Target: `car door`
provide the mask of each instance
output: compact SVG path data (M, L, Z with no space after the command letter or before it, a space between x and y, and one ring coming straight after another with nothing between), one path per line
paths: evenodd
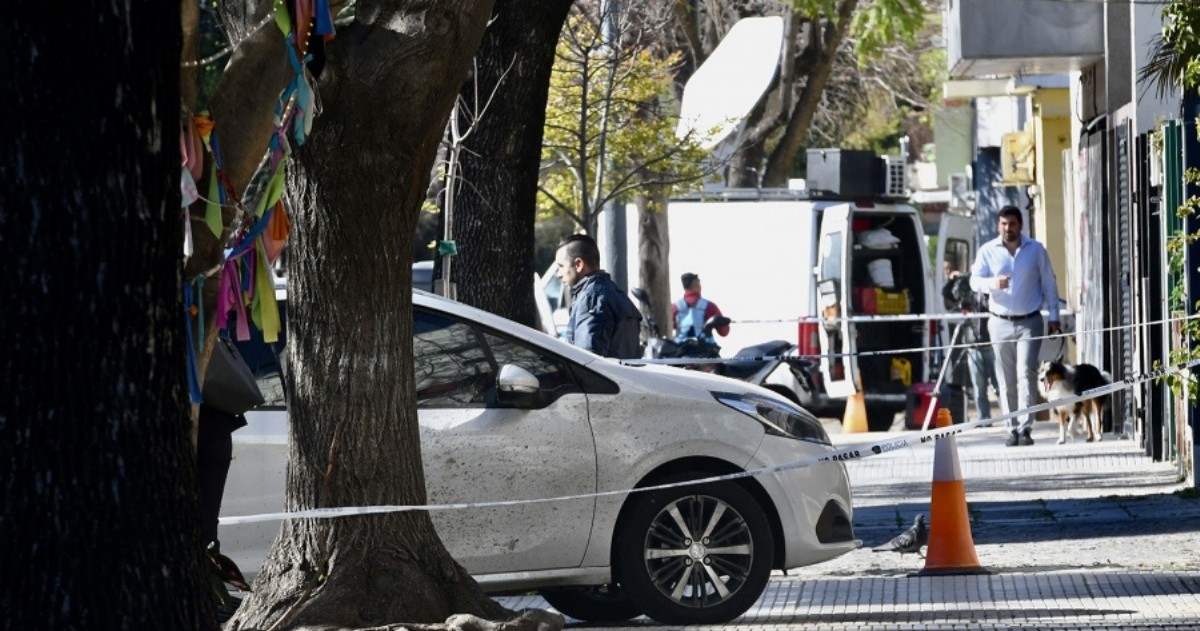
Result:
M596 489L596 453L588 418L587 399L575 380L567 360L510 335L432 310L414 308L414 367L426 487L430 504L528 500L593 493ZM473 574L479 574L573 567L580 565L591 531L596 499L585 499L431 512L434 525L451 554ZM539 391L523 403L507 402L497 387L497 377L505 364L518 367L538 378Z
M829 397L846 397L858 392L858 368L855 356L855 326L846 319L850 314L850 257L853 244L850 228L851 204L837 204L824 209L819 235L818 262L815 271L816 277L818 317L823 319L818 331L821 353L820 368Z

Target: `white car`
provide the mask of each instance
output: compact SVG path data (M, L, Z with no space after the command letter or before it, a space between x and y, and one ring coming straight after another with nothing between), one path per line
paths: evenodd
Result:
M717 624L739 616L760 597L772 569L788 569L832 559L862 545L853 535L850 487L843 464L834 462L715 483L596 497L588 494L631 489L771 467L832 451L827 434L813 416L776 394L745 383L678 368L624 365L595 355L518 324L444 298L418 291L414 293L414 351L422 454L430 504L583 496L570 500L430 513L436 528L451 554L491 593L537 589L560 612L581 620L612 621L646 615L665 624ZM234 459L221 514L242 515L282 510L287 452L286 411L280 407L248 413L249 426L234 433ZM248 567L261 563L278 527L277 523L222 526L222 551Z

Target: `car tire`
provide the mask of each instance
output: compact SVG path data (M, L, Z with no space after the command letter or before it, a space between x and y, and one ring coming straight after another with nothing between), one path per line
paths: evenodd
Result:
M603 585L557 588L541 590L540 595L555 609L564 615L577 620L595 622L615 622L626 621L641 615L641 611L632 603L621 588L616 585Z
M619 526L614 543L614 563L625 591L644 614L661 623L674 625L717 624L730 621L745 612L761 595L769 578L773 562L774 546L770 525L764 509L748 491L734 481L693 485L635 494Z

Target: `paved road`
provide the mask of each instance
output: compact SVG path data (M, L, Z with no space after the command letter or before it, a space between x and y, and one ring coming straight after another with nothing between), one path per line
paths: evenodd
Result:
M762 599L745 616L721 628L741 631L787 629L1200 629L1200 497L1181 490L1175 464L1150 462L1134 442L1109 439L1100 443L1055 445L1057 427L1045 422L1035 425L1035 446L1004 448L1004 429L983 429L957 438L977 555L991 575L911 578L909 574L921 568L921 558L860 549L835 560L774 578ZM887 540L928 508L933 449L925 445L847 463L854 490L856 534L870 546ZM503 598L509 607L547 607L539 597ZM845 446L880 435L834 435L835 443ZM666 629L640 618L622 629Z

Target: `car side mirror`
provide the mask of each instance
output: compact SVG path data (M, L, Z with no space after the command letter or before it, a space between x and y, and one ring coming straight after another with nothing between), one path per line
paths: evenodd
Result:
M497 388L500 400L505 403L522 404L529 404L534 401L540 390L540 383L537 377L522 367L510 364L504 364L500 369L497 381Z

